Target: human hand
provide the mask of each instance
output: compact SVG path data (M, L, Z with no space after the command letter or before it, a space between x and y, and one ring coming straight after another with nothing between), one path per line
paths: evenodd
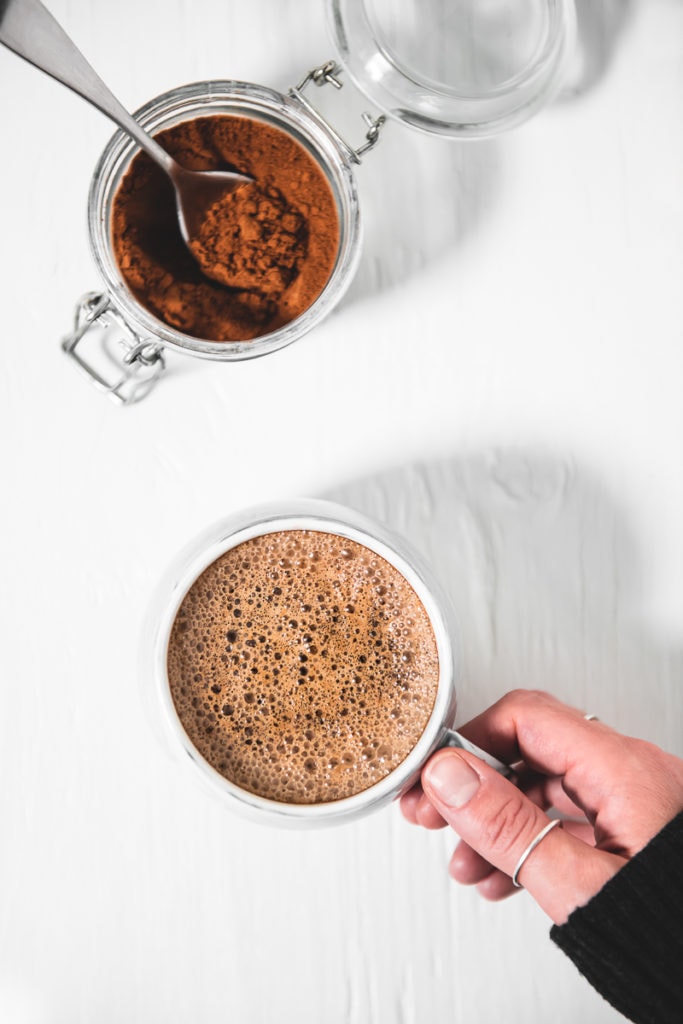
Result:
M544 811L554 808L563 819L526 858L518 879L556 924L562 924L576 907L583 905L668 822L683 809L683 761L642 740L627 737L540 691L514 690L459 730L469 740L515 768L516 785L466 751L447 748L437 751L422 770L421 782L401 798L401 809L406 819L429 829L451 826L461 838L450 862L450 874L456 881L476 886L485 899L500 900L515 891L511 877L522 854L550 820Z

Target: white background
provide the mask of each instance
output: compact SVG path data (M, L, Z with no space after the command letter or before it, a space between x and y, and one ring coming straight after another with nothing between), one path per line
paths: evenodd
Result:
M112 128L101 115L6 51L0 52L2 115L1 272L4 317L0 377L3 454L0 723L0 1019L7 1024L347 1023L611 1021L618 1019L547 938L548 923L526 894L493 907L449 882L445 871L454 837L411 829L393 807L352 826L307 834L273 831L234 817L158 745L141 700L139 651L149 597L176 550L213 520L257 501L329 493L392 521L426 551L453 595L463 626L465 672L459 689L461 722L514 685L541 686L615 724L683 755L683 535L681 282L683 269L683 4L678 0L585 0L580 6L582 48L570 92L516 132L471 146L428 138L394 125L357 173L367 227L360 274L338 309L318 330L285 351L249 363L223 365L170 356L170 372L156 392L136 407L118 408L81 380L58 347L79 294L99 285L87 242L85 215L89 177ZM116 5L54 0L51 8L130 109L185 81L233 77L285 89L331 53L322 4L313 0L121 0Z

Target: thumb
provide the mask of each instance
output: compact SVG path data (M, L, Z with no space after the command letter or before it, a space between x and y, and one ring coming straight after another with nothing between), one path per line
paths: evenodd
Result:
M548 816L513 784L469 752L446 748L433 756L422 771L423 792L445 820L467 844L494 867L511 877L525 851L549 822ZM530 852L519 871L518 880L556 923L563 923L572 910L588 901L623 864L623 859L594 849L557 826Z

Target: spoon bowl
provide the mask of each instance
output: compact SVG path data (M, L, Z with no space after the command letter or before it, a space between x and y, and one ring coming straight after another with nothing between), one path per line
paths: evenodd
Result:
M190 170L173 161L174 167L168 172L175 189L177 213L182 234L190 250L194 254L190 242L197 237L207 210L230 192L251 181L250 177L235 172L217 171L202 171ZM202 266L203 273L207 273L206 269Z

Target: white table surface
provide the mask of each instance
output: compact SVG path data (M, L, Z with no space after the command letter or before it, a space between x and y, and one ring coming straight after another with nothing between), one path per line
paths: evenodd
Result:
M548 922L526 894L493 906L450 882L445 871L454 837L411 829L393 806L349 827L303 834L270 830L235 817L160 748L142 709L138 651L149 597L176 550L211 521L257 501L329 493L391 521L425 549L452 593L462 620L465 661L458 718L463 721L515 685L540 687L683 755L683 537L681 281L683 277L683 5L677 0L582 0L580 70L569 94L513 134L471 145L427 138L395 125L357 173L367 227L363 261L350 293L324 325L290 348L261 360L224 366L171 355L168 377L142 404L120 409L81 380L58 347L80 293L100 285L88 247L84 215L90 175L111 130L101 115L6 51L0 52L3 128L0 208L3 309L0 384L3 450L0 756L0 1020L9 1024L206 1024L221 1021L294 1024L608 1022L619 1019L548 940ZM233 77L284 89L332 53L320 0L121 0L117 5L53 0L51 8L130 108L184 81Z

